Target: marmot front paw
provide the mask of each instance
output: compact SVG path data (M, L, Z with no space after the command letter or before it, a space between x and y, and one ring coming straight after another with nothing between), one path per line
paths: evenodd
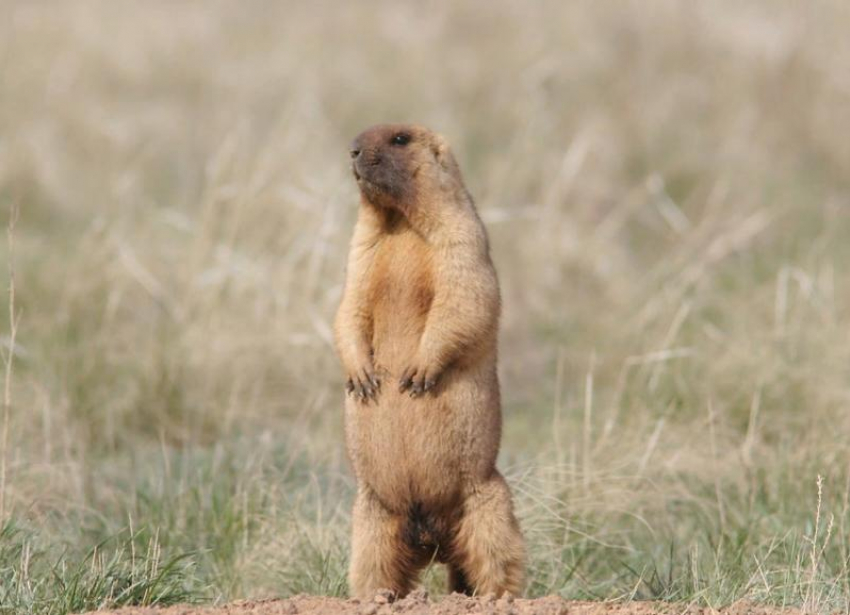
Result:
M371 366L367 366L359 369L353 374L348 377L346 384L346 393L363 402L370 400L376 400L380 389L381 381Z
M410 396L414 398L434 389L440 374L440 369L435 366L411 366L404 370L399 382L399 392L409 391Z

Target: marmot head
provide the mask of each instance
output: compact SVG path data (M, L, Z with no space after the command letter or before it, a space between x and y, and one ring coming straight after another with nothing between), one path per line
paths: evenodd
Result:
M449 192L455 201L460 193L466 194L457 164L444 138L422 126L399 124L385 124L371 127L356 137L351 146L352 169L364 199L373 205L404 210L434 196Z

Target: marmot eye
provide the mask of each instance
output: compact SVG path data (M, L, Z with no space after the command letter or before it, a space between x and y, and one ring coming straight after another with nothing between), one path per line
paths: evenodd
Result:
M403 146L408 144L411 140L410 135L405 133L401 133L394 135L391 141L393 145Z

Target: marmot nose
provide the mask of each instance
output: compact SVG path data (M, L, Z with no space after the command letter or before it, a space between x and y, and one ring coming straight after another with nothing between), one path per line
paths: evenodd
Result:
M353 149L351 150L350 151L350 155L352 159L357 159L362 151L359 149Z

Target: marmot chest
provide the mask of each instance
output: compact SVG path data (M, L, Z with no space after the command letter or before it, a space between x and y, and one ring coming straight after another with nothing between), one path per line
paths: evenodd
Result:
M416 234L411 232L387 236L378 247L372 271L369 290L373 312L373 348L378 362L390 369L396 367L395 363L409 359L418 345L434 295L433 256L432 248Z

